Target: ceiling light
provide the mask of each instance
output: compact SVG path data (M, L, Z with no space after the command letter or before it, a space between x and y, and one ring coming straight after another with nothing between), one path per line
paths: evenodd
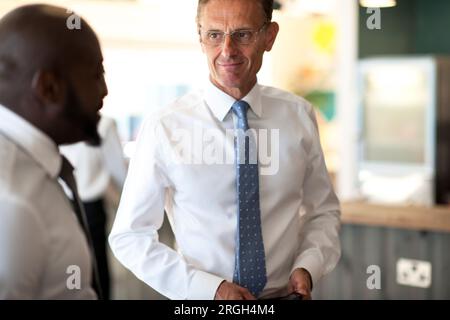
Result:
M360 0L360 5L364 7L375 8L379 8L392 7L396 6L396 0Z

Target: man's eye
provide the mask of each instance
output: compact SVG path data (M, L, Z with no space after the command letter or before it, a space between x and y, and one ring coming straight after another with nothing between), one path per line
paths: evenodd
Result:
M211 39L215 39L220 38L220 32L209 32L208 34L208 38Z
M252 32L250 31L239 31L237 34L238 38L245 40L246 39L250 39L252 35Z

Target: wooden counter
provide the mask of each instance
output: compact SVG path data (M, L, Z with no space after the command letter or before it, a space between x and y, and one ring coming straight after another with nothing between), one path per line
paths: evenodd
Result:
M341 204L342 208L342 222L349 224L360 224L364 225L397 228L443 232L450 232L450 206L425 207L411 206L398 206L371 204L362 202L345 202Z

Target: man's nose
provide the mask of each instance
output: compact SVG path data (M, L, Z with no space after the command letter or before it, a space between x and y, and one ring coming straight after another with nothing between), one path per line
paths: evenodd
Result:
M225 36L224 34L224 39L223 41L222 48L221 52L222 56L226 57L230 57L236 55L237 51L238 51L238 47L234 41L233 40L230 34L226 34Z

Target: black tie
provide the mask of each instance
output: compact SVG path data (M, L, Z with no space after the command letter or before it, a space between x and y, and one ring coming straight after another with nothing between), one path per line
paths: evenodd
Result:
M62 155L62 165L61 170L59 176L65 183L72 193L73 200L71 201L73 209L76 215L77 219L81 226L85 234L89 247L92 262L93 272L93 284L94 288L97 293L99 299L103 299L99 279L98 269L95 255L93 250L93 246L88 224L84 208L78 194L76 182L73 172L74 169L70 162Z

